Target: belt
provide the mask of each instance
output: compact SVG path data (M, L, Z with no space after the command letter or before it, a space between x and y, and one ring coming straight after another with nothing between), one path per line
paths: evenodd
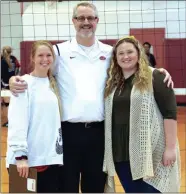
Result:
M66 121L62 122L62 126L64 124L65 125L74 125L75 126L76 124L77 127L88 128L92 128L102 126L104 123L104 121L98 122L87 122L83 123L83 122L74 123Z

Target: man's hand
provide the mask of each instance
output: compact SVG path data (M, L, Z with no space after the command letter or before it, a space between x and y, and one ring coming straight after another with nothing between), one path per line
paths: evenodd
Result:
M171 76L167 70L163 68L158 68L160 69L156 69L158 70L162 73L166 75L165 76L164 83L167 82L167 87L171 87L173 90L174 86L174 82L172 81L172 77Z
M24 92L27 88L27 83L23 80L21 76L14 76L10 78L9 82L9 86L10 90L14 96L18 96L18 93L20 93Z

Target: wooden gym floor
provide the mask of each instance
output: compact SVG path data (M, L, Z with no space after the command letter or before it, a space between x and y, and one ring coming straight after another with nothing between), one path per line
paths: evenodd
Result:
M180 192L182 192L186 193L186 150L186 107L178 107L178 135L181 153L181 162L182 182ZM7 128L5 127L1 127L1 172L1 188L1 193L8 192L9 189L8 188L9 181L7 171L5 167L5 158L7 143L6 144L7 136ZM118 177L115 177L116 185L116 191L119 192L124 192L120 183ZM3 124L6 120L6 118L1 109L1 124Z

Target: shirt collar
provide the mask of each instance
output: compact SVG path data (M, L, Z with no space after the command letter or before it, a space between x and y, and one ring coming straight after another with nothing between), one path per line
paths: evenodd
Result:
M79 46L75 37L73 39L72 37L71 44L71 51L73 52L74 51L79 53L83 55L85 55L85 53ZM95 44L99 45L98 46L98 50L97 48L96 51L95 50L92 52L95 52L94 54L96 57L99 53L100 55L100 52L104 51L104 47L105 48L103 43L101 42L96 38L95 39Z

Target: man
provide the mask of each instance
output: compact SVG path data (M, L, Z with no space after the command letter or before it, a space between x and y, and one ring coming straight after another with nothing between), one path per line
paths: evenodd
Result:
M143 45L144 48L147 56L149 60L149 64L151 67L155 67L156 65L156 61L154 55L150 53L151 44L149 42L145 42Z
M103 193L106 180L106 174L103 173L104 137L104 91L107 74L107 69L109 65L112 50L111 46L102 43L96 39L95 34L96 29L99 19L96 7L92 4L87 2L81 2L75 6L72 19L76 32L76 37L69 41L54 46L57 57L54 71L59 87L63 110L62 125L64 152L64 166L61 173L64 186L64 190L61 189L60 192L79 193L79 182L81 178L81 192L92 193ZM26 87L25 83L16 84L16 80L21 80L21 77L16 77L10 81L12 92L16 93L23 92ZM167 79L171 76L164 70L167 75ZM173 82L169 79L169 85Z

